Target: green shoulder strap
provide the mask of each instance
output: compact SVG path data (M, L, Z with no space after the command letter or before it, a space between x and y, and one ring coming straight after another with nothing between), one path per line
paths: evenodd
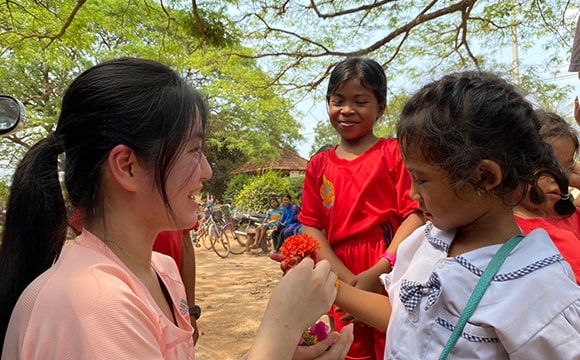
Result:
M494 256L486 268L469 299L466 306L459 319L457 324L454 329L440 356L439 360L445 360L454 346L461 334L467 322L477 307L485 292L490 283L507 257L511 252L519 243L524 237L523 235L516 235L508 240L498 251Z

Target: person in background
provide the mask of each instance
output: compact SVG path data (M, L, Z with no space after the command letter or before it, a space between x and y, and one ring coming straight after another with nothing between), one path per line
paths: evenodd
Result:
M322 245L317 257L329 261L341 280L358 288L380 293L384 291L379 279L379 274L390 271L395 262L398 244L423 222L417 203L410 198L411 178L404 166L397 141L393 139L378 138L374 133L374 126L386 109L387 82L383 68L376 61L366 58L348 58L335 65L330 76L326 98L330 122L341 138L340 143L336 146L313 156L308 163L303 186L303 202L298 220L302 223L302 232L317 240ZM354 329L355 339L346 359L378 359L383 357L385 343L384 328L379 330L357 323ZM350 317L341 311L331 311L328 315L337 330L350 323Z
M262 242L265 241L268 231L272 231L275 225L281 218L283 210L280 207L278 199L275 197L270 198L270 207L267 212L266 216L261 224L256 228L255 241L254 245L251 246L252 249L257 249L262 247Z
M296 205L292 204L292 200L290 194L286 193L282 198L282 215L279 221L277 221L272 229L272 236L274 248L273 252L279 253L281 247L283 243L283 233L285 229L293 224L297 221L297 210Z
M297 204L294 205L295 211L295 218L293 222L284 229L283 236L280 247L289 236L301 234L302 230L302 224L298 220L298 216L301 208L302 202L302 195L300 192L297 196Z
M546 230L555 245L570 265L575 275L577 283L580 283L580 209L575 207L571 209L555 206L564 200L571 199L570 190L562 192L555 181L549 177L545 176L540 178L538 183L541 193L531 189L521 203L513 209L517 222L525 235L538 228ZM569 176L569 186L578 187L580 178L578 174L580 167L576 162L579 145L579 141L575 130L565 120L555 113L542 110L535 110L541 125L540 134L545 142L551 146L557 161L561 167ZM563 212L570 209L571 213Z
M159 232L191 228L196 225L198 204L195 198L202 189L202 182L212 177L212 171L203 151L208 110L203 97L172 69L156 61L123 57L95 65L78 76L66 90L55 130L35 144L25 155L16 169L10 190L8 210L0 250L0 326L3 344L2 359L190 359L195 357L187 296L175 260L151 250ZM247 359L292 359L295 352L302 359L341 359L353 339L349 330L331 334L328 341L311 349L296 347L302 333L330 307L336 295L336 277L327 262L315 266L312 261L296 267L280 280L273 292ZM72 206L85 210L81 234L65 244L68 222L65 202L59 179L59 155L65 153L64 188Z

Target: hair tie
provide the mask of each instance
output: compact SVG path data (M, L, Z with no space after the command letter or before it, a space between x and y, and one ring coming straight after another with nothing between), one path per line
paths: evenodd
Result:
M570 197L569 193L561 193L560 196L560 200L561 200L565 201L570 199Z
M63 153L64 151L64 147L62 143L54 131L52 131L47 135L46 140L50 147L55 149L57 154Z

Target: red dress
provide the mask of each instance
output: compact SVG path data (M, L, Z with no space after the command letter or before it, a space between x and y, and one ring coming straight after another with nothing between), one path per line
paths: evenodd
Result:
M561 225L555 225L543 218L538 217L526 219L516 216L515 218L518 225L526 235L536 228L542 228L546 230L556 247L565 259L570 265L574 273L577 283L580 284L580 236Z
M380 255L385 251L398 228L408 215L418 210L418 204L410 199L409 194L412 180L403 163L398 144L395 139L380 139L373 147L357 158L351 161L338 158L336 154L336 147L318 154L311 159L307 166L303 188L303 202L299 216L299 222L325 231L330 245L336 255L349 270L357 274L370 268L376 264ZM347 358L368 359L383 359L386 334L365 326L355 326L355 338ZM341 323L338 319L344 313L338 313L335 317L336 329L340 329L347 323Z

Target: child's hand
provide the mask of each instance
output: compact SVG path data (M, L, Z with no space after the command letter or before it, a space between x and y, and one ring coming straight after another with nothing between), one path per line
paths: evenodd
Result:
M285 274L302 260L302 258L298 256L296 256L292 258L288 261L284 260L284 258L281 254L277 254L275 253L273 254L269 254L269 258L275 261L280 263L280 267L283 273L284 274Z
M344 359L353 341L353 325L348 325L343 328L340 333L335 331L330 333L326 339L310 346L298 346L293 356L293 360L325 360Z
M574 118L577 124L580 125L580 104L578 96L575 97L574 106Z
M569 175L569 186L579 189L580 189L580 165L578 164L574 164L571 169L571 171Z
M350 284L357 288L368 291L376 293L381 294L384 288L380 281L379 276L380 274L377 273L374 268L371 268L362 272L355 276L354 281Z

